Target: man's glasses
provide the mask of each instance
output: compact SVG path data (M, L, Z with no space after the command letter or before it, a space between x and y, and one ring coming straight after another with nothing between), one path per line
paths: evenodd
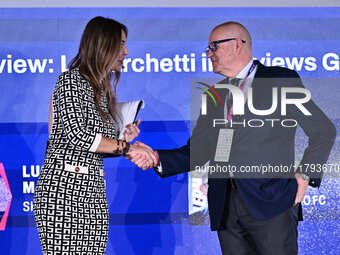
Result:
M238 39L236 38L230 38L226 39L220 40L210 42L207 48L206 47L206 51L207 55L210 49L213 53L214 52L217 50L217 45L220 43L226 42ZM246 41L244 40L240 40L243 42L241 43L246 43Z

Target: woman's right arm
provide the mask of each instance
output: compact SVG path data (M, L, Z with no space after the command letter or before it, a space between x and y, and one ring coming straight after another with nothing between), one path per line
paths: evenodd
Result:
M84 100L84 96L79 87L76 75L69 72L66 72L59 76L56 87L56 91L58 98L58 109L68 140L78 148L92 152L105 153L116 153L117 151L122 152L127 145L127 143L120 140L112 139L105 137L86 127L85 118L82 111L82 105ZM143 155L147 156L151 159L153 155L151 150L134 145L129 145L129 152L141 153Z

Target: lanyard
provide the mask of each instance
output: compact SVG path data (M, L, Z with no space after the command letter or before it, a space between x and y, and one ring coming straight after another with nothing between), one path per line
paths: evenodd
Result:
M239 87L243 92L243 88L246 81L249 76L254 70L256 66L256 65L255 61L253 61L251 66L248 71L246 76L243 80ZM232 106L231 106L228 112L227 119L229 122L232 118ZM227 99L230 100L230 98Z

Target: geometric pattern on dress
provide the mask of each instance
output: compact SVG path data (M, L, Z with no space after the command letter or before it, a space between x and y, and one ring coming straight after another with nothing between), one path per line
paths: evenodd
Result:
M112 118L107 122L103 121L95 105L93 91L89 82L79 73L79 69L75 68L60 75L56 84L52 97L53 117L52 128L42 170L37 183L33 203L33 208L35 220L38 231L43 253L47 255L86 254L105 254L109 229L108 206L106 194L105 180L101 173L103 169L103 158L101 154L89 151L98 133L111 139L118 137L118 123L114 122ZM100 104L104 112L108 112L108 104L106 98L102 93ZM77 173L77 166L86 169L86 173ZM65 170L65 164L73 166L75 171Z

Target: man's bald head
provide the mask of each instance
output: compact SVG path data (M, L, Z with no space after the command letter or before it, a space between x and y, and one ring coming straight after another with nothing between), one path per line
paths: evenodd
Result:
M208 56L212 62L214 72L230 77L234 77L251 61L252 57L252 44L250 35L248 31L244 26L237 22L226 22L215 27L210 34L209 40L209 44L213 45L208 49ZM226 40L228 39L234 39L232 40Z
M232 21L230 22L226 22L219 25L214 28L211 33L215 32L224 34L227 37L234 37L239 38L246 41L246 43L251 50L252 46L252 42L250 34L246 28L241 24L237 22Z

